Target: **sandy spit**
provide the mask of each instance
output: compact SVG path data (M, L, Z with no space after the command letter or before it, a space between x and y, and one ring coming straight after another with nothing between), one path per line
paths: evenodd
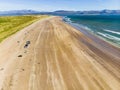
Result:
M97 42L65 23L64 23L60 17L53 17L38 21L6 39L1 43L0 44L0 90L120 90L120 50L112 46L107 44L106 45L104 41Z

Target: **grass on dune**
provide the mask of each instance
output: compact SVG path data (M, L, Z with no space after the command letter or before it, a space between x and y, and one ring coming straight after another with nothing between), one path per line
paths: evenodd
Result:
M28 15L24 16L1 16L0 19L0 42L4 40L6 38L20 30L25 27L31 24L36 21L41 19L44 18L49 17L46 15Z

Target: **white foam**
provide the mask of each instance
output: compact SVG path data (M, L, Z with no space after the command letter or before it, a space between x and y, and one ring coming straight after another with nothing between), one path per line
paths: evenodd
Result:
M87 30L91 32L93 32L93 30L86 26L81 24L76 23L72 23L75 25L83 29Z
M120 35L120 32L118 32L110 30L104 29L104 31L116 34Z
M71 19L66 16L63 18L66 22L71 23L72 23Z
M87 30L92 31L89 27L86 26L82 26Z
M104 34L100 32L98 32L96 33L106 38L113 40L120 41L120 38L107 34Z

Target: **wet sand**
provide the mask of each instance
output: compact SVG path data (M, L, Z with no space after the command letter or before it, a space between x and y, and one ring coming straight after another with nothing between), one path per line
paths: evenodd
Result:
M59 17L52 17L42 20L38 21L6 39L1 43L0 44L0 89L3 90L120 90L120 49L117 48L98 38L94 36L90 35L86 35L78 30L77 30L71 26L63 22L61 18ZM29 41L29 43L26 48L25 46L27 42L28 43Z

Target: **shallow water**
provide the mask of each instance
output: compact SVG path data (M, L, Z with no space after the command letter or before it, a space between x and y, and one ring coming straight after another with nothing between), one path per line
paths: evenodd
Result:
M63 19L66 21L72 23L77 23L80 27L84 28L89 31L100 37L101 37L106 40L118 46L120 46L120 15L70 15L72 16L67 16Z

